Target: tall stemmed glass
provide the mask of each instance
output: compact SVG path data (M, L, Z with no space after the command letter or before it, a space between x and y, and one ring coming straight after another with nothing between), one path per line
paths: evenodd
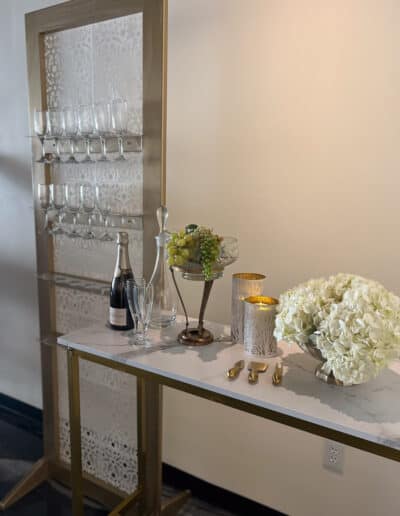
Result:
M70 213L72 213L73 219L73 229L67 234L71 238L78 238L82 235L76 230L77 218L81 207L81 203L80 184L66 184L66 198L67 208Z
M50 187L52 204L57 211L57 226L50 232L54 235L60 235L65 233L65 232L60 225L62 221L64 214L64 210L66 203L66 198L65 191L66 193L65 184L51 184Z
M96 237L92 230L92 220L93 212L95 208L95 190L91 184L83 184L80 186L81 200L82 211L88 215L88 228L86 232L81 237L89 240L97 238Z
M104 223L105 228L105 232L100 238L101 241L112 241L114 240L113 236L109 234L108 230L109 224L109 218L111 211L111 189L110 185L104 184L96 185L96 200L97 208L102 216Z
M118 141L119 155L116 159L116 161L125 161L126 159L124 154L123 141L123 137L127 134L128 122L128 106L126 100L120 99L116 99L111 103L112 125L112 132L118 136Z
M64 113L65 135L69 138L70 144L70 155L66 162L67 163L78 163L75 157L75 139L78 133L78 125L77 114L75 108L71 107L67 107L64 109Z
M132 318L136 318L137 324L137 330L134 337L134 342L139 345L144 345L152 343L147 337L147 333L151 317L153 302L153 284L146 284L145 279L137 279L135 280L127 280L126 288L127 292L129 306L132 314Z
M48 213L51 207L51 199L50 186L47 184L38 184L38 198L40 206L44 214L45 218L43 228L41 232L46 230L48 227Z
M65 128L64 125L64 115L63 111L52 109L48 110L48 133L50 137L54 138L55 145L56 151L56 156L53 160L53 162L61 162L60 153L60 144L59 140L64 133Z
M111 108L109 103L96 103L94 106L94 111L95 133L99 136L101 145L101 155L98 161L109 161L107 157L106 138L112 131Z
M84 163L94 163L95 160L92 159L90 153L90 137L94 132L94 118L93 105L80 105L78 113L78 122L79 134L85 138L86 154L84 158L81 162Z
M39 138L41 145L41 158L36 161L39 163L47 163L46 157L45 148L45 137L47 133L48 127L48 120L47 111L43 111L35 109L34 112L34 132Z

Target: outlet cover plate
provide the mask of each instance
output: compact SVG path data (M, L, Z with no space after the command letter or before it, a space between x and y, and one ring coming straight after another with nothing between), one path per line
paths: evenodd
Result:
M323 467L328 470L336 473L337 474L343 474L344 462L344 445L334 441L325 440L323 450Z

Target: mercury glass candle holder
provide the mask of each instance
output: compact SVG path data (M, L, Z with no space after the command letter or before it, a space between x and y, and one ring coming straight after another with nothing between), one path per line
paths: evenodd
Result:
M256 273L237 273L232 275L232 292L231 315L231 332L232 342L237 343L243 343L244 325L244 299L251 296L260 296L263 290L265 275Z
M265 296L249 296L244 301L244 348L246 353L250 355L262 357L275 357L278 353L277 342L273 334L275 326L276 308L278 304L278 299Z

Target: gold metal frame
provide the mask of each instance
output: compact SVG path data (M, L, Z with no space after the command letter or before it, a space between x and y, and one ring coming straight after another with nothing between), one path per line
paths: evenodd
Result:
M375 443L366 439L348 434L339 430L332 429L319 424L308 421L299 417L293 416L255 405L251 403L233 398L229 396L211 391L205 388L189 384L183 381L172 379L159 374L145 371L139 368L120 362L102 357L97 356L87 352L74 350L81 359L87 360L123 372L154 381L163 386L169 387L199 397L251 414L321 437L337 441L341 443L373 454L388 459L400 462L400 450L395 449L380 443Z
M138 412L139 434L139 488L109 514L118 516L129 507L138 503L139 516L171 516L176 514L191 494L187 490L163 506L161 502L161 492L162 480L161 476L162 460L161 450L162 440L162 387L167 386L251 414L303 431L339 442L344 444L400 463L400 451L380 444L295 417L239 400L234 399L229 396L213 392L201 387L191 385L182 381L171 379L159 374L148 372L128 364L105 358L86 352L68 348L69 370L70 422L73 435L71 439L71 461L74 474L72 487L73 497L74 516L83 516L81 457L79 398L79 359L90 361L137 377L138 387Z
M30 114L35 107L47 109L44 56L44 35L51 32L65 30L136 13L143 12L143 165L144 169L143 190L144 214L143 218L144 242L143 254L144 274L149 276L155 259L154 237L157 233L156 209L165 202L165 168L166 86L167 0L71 0L48 8L29 13L25 15ZM49 282L38 281L39 320L40 325L43 410L44 457L35 464L31 472L0 501L0 510L6 509L46 479L53 478L67 485L71 484L69 466L61 461L58 451L59 436L58 421L57 353L56 346L46 343L56 334L54 289ZM34 194L34 204L36 235L37 275L54 272L52 244L45 234L40 232L40 210L37 198ZM97 479L85 474L82 485L82 492L111 508L123 500L126 494ZM34 165L32 169L33 192L39 183L50 183L50 165ZM34 157L39 151L39 142L32 138L32 150Z

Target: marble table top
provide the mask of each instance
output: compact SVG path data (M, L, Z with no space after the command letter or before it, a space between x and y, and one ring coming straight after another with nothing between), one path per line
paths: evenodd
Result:
M366 384L348 387L340 387L323 383L313 375L317 362L294 344L279 343L280 356L266 360L269 366L267 372L260 375L258 384L250 385L247 380L247 372L243 370L238 379L231 381L226 378L225 371L240 359L245 359L246 363L252 359L244 354L243 345L231 343L229 339L230 327L208 322L205 326L213 332L218 341L204 347L187 347L178 343L175 338L183 327L183 320L179 319L176 325L164 330L148 330L152 345L145 348L134 345L126 333L113 331L102 324L74 331L58 338L58 344L131 366L144 371L154 373L164 378L174 380L274 411L392 448L400 451L400 361L395 361L375 379ZM273 386L271 379L277 359L283 363L283 380L281 386Z

